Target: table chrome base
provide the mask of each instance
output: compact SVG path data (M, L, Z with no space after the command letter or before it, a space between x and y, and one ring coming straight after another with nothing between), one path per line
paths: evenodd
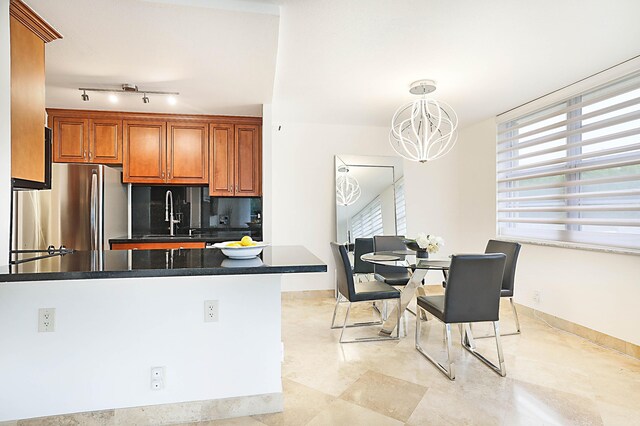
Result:
M426 269L416 269L411 278L401 293L399 306L395 308L390 314L388 318L384 323L382 329L379 334L390 336L399 323L401 315L396 310L400 309L400 312L404 312L407 307L416 293L416 289L420 286L428 270Z

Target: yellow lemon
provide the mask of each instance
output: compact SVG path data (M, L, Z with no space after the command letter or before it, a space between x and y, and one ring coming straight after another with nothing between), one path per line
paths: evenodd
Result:
M249 246L253 245L253 241L251 237L249 236L245 236L241 238L240 244L243 246Z
M227 244L227 247L242 247L242 244L239 242L234 242Z

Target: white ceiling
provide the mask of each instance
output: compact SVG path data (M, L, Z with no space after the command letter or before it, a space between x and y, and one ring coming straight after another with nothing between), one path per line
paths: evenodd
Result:
M112 110L192 113L262 116L262 104L271 102L278 40L278 16L260 9L256 14L245 9L256 2L240 2L242 11L198 6L199 0L182 0L175 3L196 4L192 6L137 0L67 0L63 1L27 0L29 4L65 37L46 45L46 106L52 107ZM78 87L117 87L124 83L136 84L140 89L179 92L176 106L169 106L165 97L149 95L151 102L143 105L142 95L120 95L118 104L111 104L106 94L88 92L91 101L83 102ZM214 2L216 6L228 6L229 0Z
M412 99L407 90L411 81L427 77L438 81L438 90L432 95L452 105L459 115L463 126L492 116L640 54L640 0L538 0L534 2L506 0L466 0L448 1L426 0L308 0L26 0L66 37L47 46L47 106L52 107L260 115L260 104L274 102L279 116L294 121L387 126L397 106ZM118 85L127 81L143 88L181 92L178 105L170 108L159 98L145 106L137 96L115 106L93 94L90 102L81 102L78 86Z

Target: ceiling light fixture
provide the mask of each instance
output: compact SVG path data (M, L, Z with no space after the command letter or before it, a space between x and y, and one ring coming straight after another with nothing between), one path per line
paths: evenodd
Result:
M175 96L179 95L179 92L152 91L140 91L137 85L125 83L121 85L119 89L97 88L79 88L83 93L81 97L83 101L89 101L89 97L86 93L87 91L112 93L112 95L108 98L113 102L117 102L117 97L113 94L117 93L134 94L144 93L142 99L145 104L151 102L147 94L156 95L169 95L168 102L172 105L176 104Z
M361 197L361 189L358 181L355 177L348 175L349 169L346 167L341 167L337 170L341 173L336 179L336 201L338 205L344 206L348 206L356 202Z
M397 110L392 119L390 137L390 143L397 154L406 159L422 163L440 158L449 152L453 147L457 139L457 128L458 120L455 111L446 103L432 99L427 99L426 95L436 90L436 83L432 80L417 80L410 85L410 93L423 96L419 99L403 105Z

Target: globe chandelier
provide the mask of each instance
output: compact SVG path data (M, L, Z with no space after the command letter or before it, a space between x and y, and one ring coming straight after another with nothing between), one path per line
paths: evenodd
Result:
M424 163L445 156L453 147L457 139L457 131L458 119L454 110L446 103L427 98L426 95L436 90L436 81L424 79L413 82L410 86L410 93L423 96L419 99L403 105L395 112L391 122L390 143L396 153L407 160Z
M349 169L345 166L341 166L338 170L339 174L336 179L336 201L338 205L344 206L348 206L356 202L361 197L361 189L358 181L355 177L348 175Z

